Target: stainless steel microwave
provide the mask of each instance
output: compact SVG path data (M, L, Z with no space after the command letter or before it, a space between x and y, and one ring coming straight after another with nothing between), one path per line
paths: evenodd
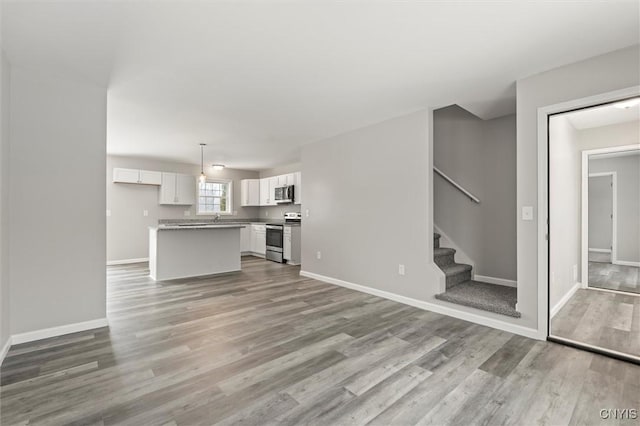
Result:
M287 185L289 186L275 187L275 203L292 203L294 200L294 185Z

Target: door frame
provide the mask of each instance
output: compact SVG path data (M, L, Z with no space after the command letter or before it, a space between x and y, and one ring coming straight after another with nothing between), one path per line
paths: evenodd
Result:
M537 201L538 209L537 232L537 264L538 304L537 318L540 337L544 339L549 337L550 311L549 286L550 279L549 260L549 249L550 245L549 226L549 124L550 116L562 113L610 103L640 96L640 85L630 87L538 108L537 145L537 178L538 188Z
M611 252L611 263L614 264L617 258L617 220L618 216L617 209L617 172L613 171L596 173L589 173L588 166L590 156L592 155L625 151L627 146L588 150L582 151L582 169L581 173L582 177L581 188L582 193L581 202L581 288L589 288L588 277L588 264L589 242L588 236L589 232L589 217L588 213L589 207L589 178L594 177L611 176L612 180L612 219ZM637 147L633 144L632 147Z

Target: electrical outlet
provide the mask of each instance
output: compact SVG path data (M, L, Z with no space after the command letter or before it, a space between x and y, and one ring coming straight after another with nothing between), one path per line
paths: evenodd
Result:
M191 211L189 210L185 210L184 212L184 216L191 216Z
M573 265L573 278L574 282L577 282L578 276L578 265Z
M318 260L320 260L322 256L321 251L317 251L317 252L316 256Z
M268 217L269 216L269 212L267 211L265 211L265 216Z
M306 209L305 214L306 217L308 218L310 216L310 212L309 209Z
M533 221L533 207L531 206L523 206L522 209L522 220L527 221Z
M143 210L143 216L146 217L150 214L149 213L148 210Z
M405 265L401 264L399 264L398 269L398 274L403 276L404 274L405 276Z

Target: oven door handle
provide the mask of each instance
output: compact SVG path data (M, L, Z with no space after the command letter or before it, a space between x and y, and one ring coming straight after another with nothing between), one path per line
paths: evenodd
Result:
M266 225L266 229L283 230L283 226Z

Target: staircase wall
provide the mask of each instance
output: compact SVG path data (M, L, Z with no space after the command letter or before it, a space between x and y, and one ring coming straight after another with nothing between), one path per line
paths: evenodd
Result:
M434 223L465 251L474 264L475 275L513 281L517 279L516 234L516 121L515 114L490 120L482 120L458 106L454 105L434 111L434 165L455 180L481 200L481 204L476 204L438 175L434 173Z

